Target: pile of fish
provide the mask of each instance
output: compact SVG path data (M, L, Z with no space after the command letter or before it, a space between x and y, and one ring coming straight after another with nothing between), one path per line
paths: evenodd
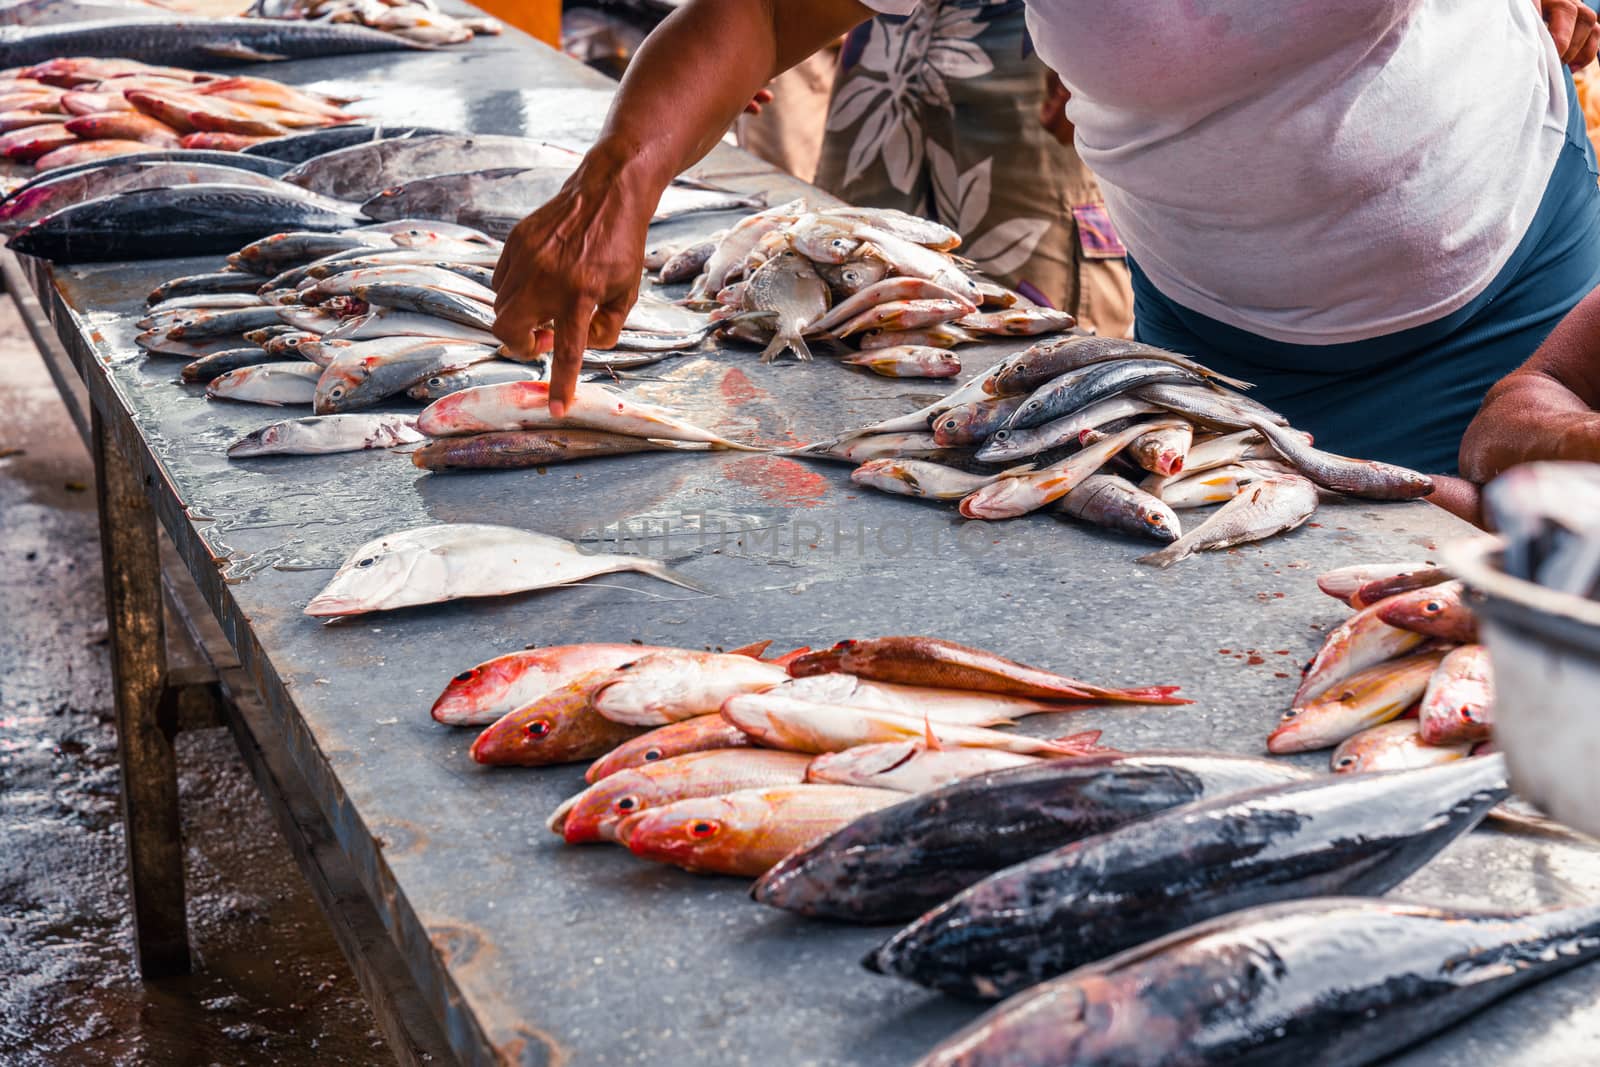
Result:
M989 652L925 636L848 640L821 652L803 648L774 659L761 659L769 642L725 653L633 644L587 644L524 650L481 663L453 678L431 709L437 722L485 727L470 749L475 760L487 765L543 766L591 759L590 788L561 807L551 826L569 842L616 841L642 856L701 871L759 875L794 848L909 794L984 771L1037 765L1051 758L1097 752L1098 731L1049 740L995 729L1031 714L1067 711L1091 703L1183 704L1174 686L1104 687L1005 659Z
M1600 473L1592 463L1544 462L1518 466L1490 482L1484 493L1485 513L1503 541L1501 566L1505 573L1559 592L1590 599L1600 599Z
M786 451L790 455L856 463L852 481L888 493L955 502L966 519L1005 520L1040 510L1169 544L1139 561L1166 568L1198 551L1226 548L1294 529L1311 518L1324 492L1381 500L1411 500L1432 491L1431 478L1390 464L1347 458L1313 448L1308 435L1289 428L1281 416L1242 394L1248 384L1223 377L1188 357L1130 340L1077 335L1043 340L999 362L940 399L912 413L886 420L833 440ZM1175 512L1214 504L1223 505L1185 533Z
M866 956L867 968L967 999L1013 998L935 1050L927 1064L1234 1063L1243 1049L1293 1050L1352 1010L1370 1011L1389 988L1426 988L1430 1009L1411 1013L1402 1033L1363 1024L1340 1063L1363 1063L1432 1032L1489 1000L1595 954L1596 948L1552 950L1564 938L1600 934L1600 919L1579 912L1520 917L1449 913L1329 894L1383 894L1474 827L1511 793L1502 757L1385 773L1319 778L1277 761L1209 753L1122 753L1098 748L1098 732L1047 741L993 729L998 722L1091 700L1175 701L1167 687L1109 691L934 638L882 638L764 658L769 642L724 653L631 644L592 644L530 649L494 658L453 677L432 708L436 721L486 727L470 750L481 764L531 766L590 760L587 788L558 807L549 826L569 844L616 842L640 857L700 872L756 878L754 899L801 915L854 923L910 923ZM1491 979L1452 971L1449 954L1501 943L1517 962ZM1238 944L1270 944L1305 966L1260 968L1235 962ZM1150 1025L1113 1025L1082 1007L1086 995ZM1327 953L1361 956L1359 972L1317 964ZM1392 953L1376 960L1349 947L1381 942ZM1104 979L1128 970L1128 985Z
M768 362L787 350L807 361L817 341L860 347L843 361L889 377L951 377L961 372L960 360L947 350L958 344L989 338L1057 333L1076 325L1072 315L1030 303L1018 294L977 277L970 263L953 254L961 235L937 222L887 208L811 207L800 199L747 216L727 230L682 246L658 246L647 251L646 265L667 285L694 280L688 301L720 318L737 317L729 336L765 346L761 357Z
M240 248L223 271L171 280L154 290L136 342L152 357L183 358L182 380L204 385L212 398L282 406L308 405L315 416L265 425L229 448L232 457L320 453L433 441L412 454L417 466L431 470L532 466L626 452L749 448L691 424L672 412L593 382L581 383L567 415L558 420L549 414L544 364L524 365L507 360L492 333L494 293L488 286L501 243L466 227L416 219L325 232L298 231L275 234ZM611 370L649 365L701 342L713 328L699 316L648 298L636 305L617 351L587 353L586 366ZM397 397L406 402L431 401L416 417L356 413Z
M55 58L0 74L0 157L30 164L43 171L154 150L183 148L231 151L301 130L351 122L353 117L340 109L351 101L302 90L260 77L231 77L173 67L155 67L128 59Z
M462 18L443 13L432 0L255 0L249 11L250 17L286 20L306 20L331 23L351 23L394 34L418 43L433 46L458 44L469 41L476 35L497 35L502 32L501 25L491 17Z
M1290 708L1267 741L1270 752L1289 753L1332 748L1331 767L1338 773L1421 767L1459 760L1492 749L1493 685L1489 656L1478 640L1478 620L1464 598L1463 585L1432 564L1422 562L1387 565L1359 565L1328 572L1317 578L1320 589L1358 610L1329 633L1322 648L1309 664Z

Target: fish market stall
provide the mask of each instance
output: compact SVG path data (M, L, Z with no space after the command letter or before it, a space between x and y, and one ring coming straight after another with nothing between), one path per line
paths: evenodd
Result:
M622 455L591 463L503 471L429 472L382 448L327 456L229 459L225 449L263 424L262 408L213 402L134 346L148 292L169 279L216 269L217 257L53 267L25 259L7 277L24 277L84 383L94 410L102 485L123 739L161 761L160 678L129 657L160 642L151 617L153 543L116 516L158 518L263 705L265 740L298 778L380 922L420 1004L462 1064L692 1063L901 1064L917 1060L982 1009L864 969L858 961L893 930L811 921L752 903L746 882L643 864L620 848L567 847L545 827L551 812L583 786L582 764L540 769L485 767L468 758L473 734L436 723L427 711L449 679L474 664L532 645L609 642L724 650L770 640L777 651L884 634L933 634L1110 686L1179 685L1192 705L1105 705L1024 720L1016 733L1039 738L1098 730L1118 750L1197 749L1257 755L1293 696L1300 667L1347 614L1317 590L1316 574L1343 565L1428 557L1471 529L1425 503L1322 502L1313 519L1287 535L1153 569L1124 537L1051 518L984 524L920 500L876 494L851 481L850 468L770 452L726 451ZM363 102L375 120L582 144L596 136L611 90L604 78L514 32L441 51L404 51L273 64L269 76ZM472 523L531 529L598 551L656 556L695 589L624 573L527 595L434 604L323 622L304 610L359 545L413 526ZM827 360L763 363L756 347L719 342L625 378L628 392L724 437L769 448L802 446L917 409L946 388L857 372ZM1431 904L1526 909L1572 903L1600 892L1600 857L1584 840L1486 828L1462 838L1393 894ZM1577 968L1484 1011L1393 1062L1449 1066L1582 1063L1600 1030L1600 968ZM693 174L772 204L818 193L725 146ZM183 957L181 902L148 893L138 904L146 962ZM684 241L732 224L738 212L665 220L651 234ZM962 350L965 377L1026 343L1022 339ZM170 872L171 852L135 860ZM1326 752L1286 758L1320 770Z

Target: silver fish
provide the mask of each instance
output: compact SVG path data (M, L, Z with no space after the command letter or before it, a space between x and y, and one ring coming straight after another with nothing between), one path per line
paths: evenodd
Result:
M393 340L416 343L391 346L375 343L355 345L338 356L326 367L318 381L314 401L314 410L319 415L339 413L373 405L403 391L435 374L459 369L495 358L495 349L486 345L455 341L440 341L428 338L398 338Z
M1282 457L1313 482L1331 490L1370 499L1389 500L1414 499L1432 493L1434 483L1431 478L1406 468L1376 461L1354 459L1329 453L1313 447L1301 437L1264 419L1256 419L1252 425Z
M416 431L414 417L391 414L340 414L307 417L276 422L257 429L229 446L226 453L231 459L275 455L312 455L385 448L425 441L426 437Z
M47 26L12 33L0 40L0 67L6 68L36 64L59 56L109 57L201 68L225 62L255 62L414 49L426 47L378 30L344 24L223 17L124 17Z
M226 399L277 406L311 404L315 395L316 383L323 369L308 363L272 363L233 370L211 381L206 387L206 396L217 399Z
M1093 475L1082 482L1056 504L1056 512L1089 524L1171 543L1183 533L1177 516L1169 506L1120 477L1113 475Z
M471 134L452 134L373 141L317 155L284 174L284 180L324 194L348 200L365 200L392 186L430 175L453 175L493 168L550 168L571 170L582 157L572 149L527 138Z
M347 320L322 334L325 339L340 339L359 340L379 337L412 336L475 342L483 345L498 346L498 339L489 331L427 315L393 308L377 307L368 314Z
M997 375L985 387L995 395L1011 395L1030 392L1059 375L1084 368L1096 363L1132 358L1163 361L1239 389L1250 389L1252 384L1222 375L1186 356L1129 339L1087 335L1053 338L1038 342L1018 354L1003 375Z
M484 303L474 298L430 286L405 283L375 282L356 286L355 296L376 308L390 308L412 312L479 329L487 333L492 332L495 320L493 305Z
M1098 429L1119 420L1162 411L1158 406L1131 396L1119 395L1096 403L1071 414L1034 427L1014 429L1004 428L995 431L978 451L976 458L987 463L1011 462L1053 449L1077 443L1085 431Z
M857 464L883 458L942 460L964 457L970 454L970 450L941 445L931 433L896 432L892 433L861 435L776 451L774 455L807 458L831 459Z
M1016 411L1006 425L1008 429L1032 427L1074 413L1098 401L1152 383L1202 383L1204 378L1186 369L1163 361L1130 359L1094 363L1079 370L1067 372L1038 387Z
M372 540L353 551L324 589L308 603L304 613L314 617L337 617L465 598L496 596L567 585L600 575L635 571L691 589L702 588L654 558L591 552L562 539L510 527L475 524L442 524L409 529Z
M853 483L893 494L940 500L957 500L1001 477L1000 473L974 474L928 461L896 458L881 458L867 461L853 471L850 478Z
M1220 508L1204 522L1161 551L1139 558L1138 562L1166 568L1198 551L1220 549L1269 537L1298 527L1313 515L1319 502L1315 484L1304 478L1281 477L1265 479L1248 487Z
M314 303L335 295L357 295L356 287L374 283L424 285L493 306L495 296L493 289L452 270L440 266L417 264L392 264L341 271L319 279L309 279L301 290L303 302Z
M1225 503L1240 494L1245 487L1261 480L1267 475L1238 464L1230 464L1220 467L1215 467L1190 475L1186 474L1167 479L1159 479L1161 484L1147 491L1175 509L1190 509Z
M812 355L803 335L812 323L826 313L829 299L828 288L807 259L792 251L783 253L769 260L754 272L746 284L745 295L746 307L751 311L767 313L771 316L767 323L773 331L773 338L761 355L762 362L769 362L784 351L792 351L800 360L810 360Z
M521 365L502 361L490 361L455 370L432 375L407 390L407 395L414 399L430 401L472 387L511 381L542 381L547 379L547 369L544 364Z
M1141 386L1134 391L1136 396L1180 415L1197 424L1230 431L1251 428L1255 420L1266 419L1277 425L1287 425L1287 419L1256 401L1237 393L1231 393L1209 386L1168 382Z

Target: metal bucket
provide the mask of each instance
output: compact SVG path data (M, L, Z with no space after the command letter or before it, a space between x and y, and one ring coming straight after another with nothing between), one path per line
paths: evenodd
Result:
M1600 603L1553 590L1503 573L1500 567L1501 542L1492 536L1447 544L1441 553L1446 567L1470 588L1494 671L1494 738L1507 757L1516 792L1573 828L1600 836Z

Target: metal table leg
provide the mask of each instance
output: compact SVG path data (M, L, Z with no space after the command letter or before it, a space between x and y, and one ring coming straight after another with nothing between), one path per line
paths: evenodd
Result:
M174 739L178 726L178 702L167 698L162 589L156 518L141 480L120 453L96 410L93 415L93 443L124 815L137 959L141 975L151 978L188 973L191 965L186 923L184 874Z

